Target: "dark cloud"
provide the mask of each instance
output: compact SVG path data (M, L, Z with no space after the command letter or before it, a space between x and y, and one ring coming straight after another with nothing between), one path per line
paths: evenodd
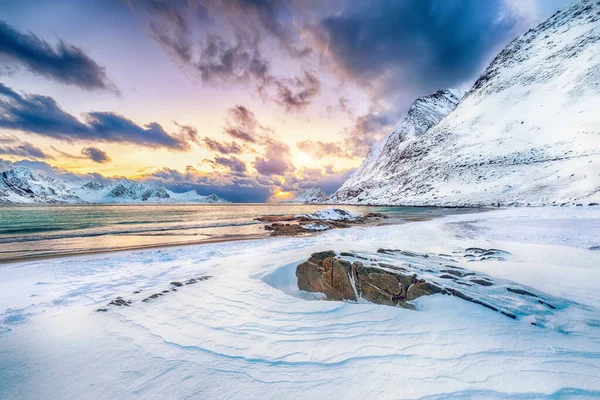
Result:
M97 163L107 163L111 161L110 157L107 154L107 153L100 149L95 147L86 147L81 150L82 155L83 155L88 158Z
M43 151L43 150L36 146L30 143L26 142L17 142L0 138L0 155L19 156L28 158L39 159L51 159L54 158Z
M265 31L275 38L281 47L290 55L298 58L303 57L309 54L311 50L298 40L298 34L290 28L293 24L288 21L285 24L281 22L281 17L292 14L293 12L290 7L291 1L281 0L226 0L221 2L224 7L220 9L235 21L249 25L249 28L255 32Z
M182 140L192 142L198 144L200 144L198 131L195 127L187 125L181 125L174 121L174 123L179 129L179 136Z
M183 68L189 75L198 77L204 84L255 86L263 101L271 101L290 111L305 108L320 91L321 83L316 74L307 72L295 77L280 77L272 73L271 64L261 49L270 46L263 44L266 38L274 38L286 54L294 58L302 58L312 52L299 39L298 28L291 29L292 10L289 1L246 0L223 0L218 2L199 0L187 1L151 0L132 2L150 11L154 18L150 23L152 36ZM287 19L285 23L280 22L281 18Z
M231 173L238 176L242 176L246 174L247 169L246 165L243 161L239 159L234 156L229 157L215 156L213 160L203 160L209 163L218 168L223 167L227 169Z
M236 139L249 143L259 143L264 141L269 129L259 124L253 112L241 105L237 105L228 110L228 114L225 125L225 133Z
M241 154L243 150L239 144L234 141L228 143L226 142L221 142L213 139L209 137L205 137L202 140L205 146L209 149L218 152L222 154Z
M184 173L176 170L165 167L142 177L142 181L159 184L163 185L169 189L178 192L193 190L205 195L215 193L221 197L234 202L258 203L267 201L273 195L273 187L260 182L255 178L251 177L229 176L219 173L203 173L191 166L187 166Z
M327 50L344 70L354 77L364 82L386 77L383 91L392 91L408 87L425 93L441 87L457 85L472 79L479 71L483 63L503 44L513 36L516 20L507 10L504 0L407 0L401 1L383 0L366 7L364 2L348 3L345 11L323 18L320 25Z
M219 35L208 33L205 38L198 61L193 65L198 72L203 82L214 83L230 83L234 82L245 83L252 79L261 82L265 82L269 77L270 64L263 57L257 45L258 38L249 38L244 36L240 33L236 34L236 38L234 43L228 42Z
M289 146L282 142L271 140L266 146L264 155L256 157L254 162L252 164L253 166L259 174L268 176L275 175L281 176L294 170L295 168L291 160L291 152Z
M191 142L197 142L197 136L190 137L190 133L184 130L178 134L168 134L159 123L151 123L145 126L141 126L119 114L108 112L90 112L84 115L84 122L62 110L55 100L50 97L38 95L26 95L22 96L6 86L0 83L0 128L29 132L66 141L74 141L91 140L105 142L130 143L152 148L165 148L175 151L186 151L191 149Z
M313 98L320 93L321 83L314 73L310 73L305 71L303 77L276 79L274 78L268 82L273 85L275 89L273 100L280 105L287 111L292 111L302 109L309 105Z
M107 90L118 94L118 90L108 78L103 67L99 65L80 48L60 40L55 48L47 42L32 33L23 33L16 30L5 22L0 21L0 57L6 62L11 62L24 67L34 73L65 84L74 85L87 90Z

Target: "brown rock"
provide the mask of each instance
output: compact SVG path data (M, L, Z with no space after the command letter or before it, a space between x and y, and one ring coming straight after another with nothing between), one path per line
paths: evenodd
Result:
M285 215L283 216L262 216L254 219L257 221L264 222L283 222L296 221L297 219L295 216L291 215Z
M385 219L389 217L381 213L371 212L364 215L364 218L380 218Z

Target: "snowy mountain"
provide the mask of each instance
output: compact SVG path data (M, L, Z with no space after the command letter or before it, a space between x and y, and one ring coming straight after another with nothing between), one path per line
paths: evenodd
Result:
M57 180L46 175L40 174L23 167L19 167L0 173L0 203L76 203L80 200L70 192L70 185L62 181Z
M198 195L194 190L184 193L175 193L159 186L146 184L128 180L121 180L107 185L97 181L88 182L82 185L59 180L23 167L19 167L5 172L0 175L0 203L186 203L190 202L203 203L226 203L227 201L220 198L214 194L207 196Z
M390 169L395 156L409 140L414 139L424 134L430 128L435 125L443 118L450 113L464 96L465 92L459 89L448 89L437 91L431 95L418 98L411 106L406 116L395 126L394 130L374 146L369 152L359 169L345 182L344 186L354 187L363 182L369 182L372 178L376 179L386 170Z
M494 59L459 105L436 125L419 135L392 134L374 147L361 167L330 199L331 203L429 205L512 205L591 204L600 202L600 47L600 2L589 0L576 2L512 42Z
M282 203L321 203L327 201L327 194L321 189L317 187L312 187L299 192L298 194L294 199L290 200L283 201Z

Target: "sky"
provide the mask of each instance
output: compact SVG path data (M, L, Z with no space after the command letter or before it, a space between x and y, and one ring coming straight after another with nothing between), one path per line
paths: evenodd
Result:
M159 184L177 192L195 189L201 195L215 193L233 202L260 202L286 200L304 189L317 186L330 193L336 190L362 161L370 147L393 129L417 97L450 87L468 89L493 58L511 40L541 22L566 4L566 0L63 0L10 0L0 2L0 170L24 165L71 181L130 179Z

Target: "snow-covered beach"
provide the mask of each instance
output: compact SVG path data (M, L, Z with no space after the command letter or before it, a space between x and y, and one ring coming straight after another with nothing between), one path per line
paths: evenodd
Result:
M436 398L457 396L471 398L536 398L550 395L554 398L600 397L600 291L600 251L592 249L600 245L600 207L554 207L505 209L483 213L456 215L409 224L334 230L312 237L280 238L60 258L5 265L0 268L0 398L39 399L123 398ZM449 253L473 246L505 249L513 255L505 261L464 262L466 268L519 283L575 304L554 314L551 327L540 328L520 319L513 320L482 307L451 296L433 295L415 300L417 311L366 303L322 301L317 294L298 291L294 268L316 251L372 251L385 247L429 253ZM172 292L170 283L211 276ZM117 297L133 300L129 307L106 306ZM143 303L144 298L164 290L169 292Z

